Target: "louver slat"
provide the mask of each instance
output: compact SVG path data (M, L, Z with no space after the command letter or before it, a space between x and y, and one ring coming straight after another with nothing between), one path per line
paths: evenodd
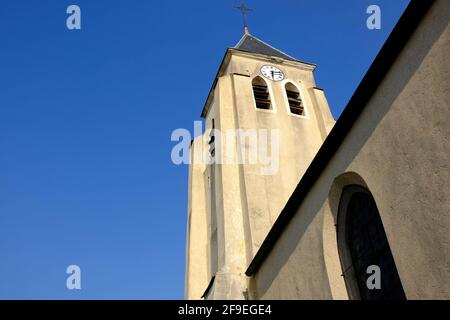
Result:
M253 84L253 91L257 109L263 109L267 110L271 108L271 103L269 94L267 86L257 84Z
M286 90L288 101L290 107L291 113L299 115L304 115L304 109L302 101L299 93L294 91Z

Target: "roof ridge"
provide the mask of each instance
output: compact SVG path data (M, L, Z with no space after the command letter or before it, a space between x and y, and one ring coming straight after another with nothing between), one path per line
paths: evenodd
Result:
M251 36L251 34L249 33L244 33L244 34L240 39L238 43L234 46L234 48L238 48L242 43L243 42L245 37L249 35Z

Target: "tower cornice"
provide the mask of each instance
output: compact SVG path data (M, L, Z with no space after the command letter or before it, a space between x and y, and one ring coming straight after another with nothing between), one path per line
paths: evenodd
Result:
M222 60L205 103L201 113L201 117L205 119L207 115L214 96L214 91L216 87L217 82L220 77L224 75L232 56L238 56L251 58L263 62L280 64L290 66L308 71L314 71L316 67L316 64L311 63L298 60L284 59L280 57L274 56L270 56L263 54L251 52L246 51L235 48L228 48Z

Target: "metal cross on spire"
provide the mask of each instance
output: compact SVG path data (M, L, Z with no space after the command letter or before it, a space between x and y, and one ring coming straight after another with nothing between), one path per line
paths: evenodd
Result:
M247 19L246 15L247 13L252 11L254 10L246 6L246 4L242 1L239 6L235 6L233 7L239 10L240 10L243 17L244 29L244 31L247 35L248 31Z

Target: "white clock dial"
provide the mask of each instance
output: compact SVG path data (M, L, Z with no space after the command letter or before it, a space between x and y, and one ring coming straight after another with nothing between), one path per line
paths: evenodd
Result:
M278 68L274 66L268 65L266 65L262 67L261 70L262 75L268 79L276 81L282 81L284 78L284 73Z

